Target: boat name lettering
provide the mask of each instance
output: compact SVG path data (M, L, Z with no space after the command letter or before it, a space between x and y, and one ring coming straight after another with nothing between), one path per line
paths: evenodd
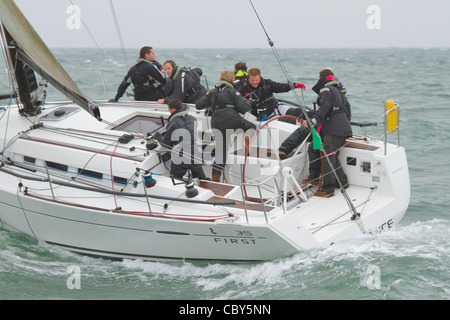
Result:
M235 230L235 236L246 237L251 237L253 236L251 232L249 231L247 231ZM211 233L212 234L217 235L217 233L213 228L209 228L209 229Z
M390 229L394 226L394 222L393 219L391 219L387 221L379 226L378 229L381 231L388 229Z
M234 244L240 244L245 245L252 244L256 244L256 240L254 239L243 239L229 238L215 237L214 240L215 243Z
M244 231L236 230L236 235L239 236L244 236L251 237L252 235L253 234L249 231Z

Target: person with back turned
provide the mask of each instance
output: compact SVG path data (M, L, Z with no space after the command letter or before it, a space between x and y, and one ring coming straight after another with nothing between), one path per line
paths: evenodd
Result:
M351 109L350 104L345 94L345 90L342 85L334 75L332 71L328 69L324 69L319 74L319 79L313 89L318 95L317 101L319 106L317 113L311 119L313 126L321 126L321 133L323 141L323 147L326 154L322 159L323 176L321 184L314 196L329 197L333 196L335 187L348 187L348 182L347 177L339 161L338 157L340 148L344 145L347 138L353 136L351 125ZM334 172L335 172L339 180L336 180Z
M235 80L233 84L233 85L237 91L238 90L244 85L247 78L248 77L247 66L246 62L242 62L242 61L235 64L235 68L234 72L235 76Z
M134 99L144 101L156 101L164 96L164 86L166 82L166 76L160 63L155 60L155 53L152 47L148 46L145 46L140 49L140 55L134 66L130 68L127 74L119 86L115 97L108 102L117 102L124 94L129 85L133 83L134 89Z
M227 157L228 145L230 137L227 133L231 129L240 129L244 131L244 145L247 149L250 137L256 128L255 124L243 118L240 114L244 114L250 110L250 103L245 101L241 95L233 86L235 76L233 72L229 71L223 71L217 84L214 89L210 90L205 96L196 103L196 109L203 109L207 107L212 107L211 127L216 130L216 148L215 163L213 164L212 181L220 181L222 171L225 165Z

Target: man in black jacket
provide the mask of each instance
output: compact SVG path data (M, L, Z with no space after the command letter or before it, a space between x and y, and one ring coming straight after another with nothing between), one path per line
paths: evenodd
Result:
M253 133L249 130L256 130L255 124L243 118L240 114L246 114L250 109L250 103L245 101L239 92L233 86L235 76L233 72L229 71L223 71L219 80L214 89L210 90L205 96L196 103L196 109L203 109L207 107L212 107L211 127L216 130L216 150L215 161L213 168L212 181L220 181L221 174L226 162L229 141L229 136L226 132L231 129L241 129L245 132L244 141L245 146L248 147L249 136ZM219 147L221 143L222 148Z
M180 179L180 181L189 169L194 177L195 178L210 180L205 175L202 166L202 153L200 148L196 142L196 119L187 113L183 108L181 100L177 99L173 99L168 102L168 107L171 114L169 118L164 137L159 134L156 135L158 142L164 147L172 150L171 176L176 179Z
M287 105L281 104L273 97L273 93L284 93L296 88L307 89L302 83L293 83L292 86L287 83L280 83L273 81L270 79L264 79L261 75L261 71L257 68L253 68L248 71L248 77L246 80L245 84L240 87L239 91L244 98L253 101L252 106L252 114L256 116L260 120L267 120L273 117L283 115L293 115L298 117L301 116L301 108L291 108Z
M141 48L140 52L140 56L137 60L136 64L132 67L130 69L119 86L115 98L110 100L109 102L117 102L123 95L131 83L133 83L134 89L134 100L155 101L163 97L164 97L164 86L166 82L166 77L162 67L159 62L155 60L155 54L153 48L148 46L146 46Z
M339 182L335 178L334 169L341 184L344 188L348 187L348 181L346 176L338 159L339 150L344 145L347 138L352 136L351 120L351 111L350 104L345 95L345 90L330 69L320 71L318 83L313 87L313 91L318 94L318 101L319 108L315 116L311 118L313 125L317 126L321 126L321 133L323 140L323 148L329 160L323 158L322 162L323 174L323 179L321 185L315 196L328 197L333 196L335 187L340 187ZM331 163L331 168L329 162Z
M195 103L207 93L207 89L200 83L200 77L203 73L200 68L192 68L180 67L172 60L167 60L163 65L165 71L168 77L166 85L164 90L165 98L158 100L158 103L166 103L172 99L179 99L184 103Z

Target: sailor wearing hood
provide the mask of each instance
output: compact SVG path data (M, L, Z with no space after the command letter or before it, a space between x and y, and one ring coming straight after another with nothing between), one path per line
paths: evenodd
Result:
M124 78L117 91L116 97L108 102L117 102L123 95L132 82L134 86L134 100L155 101L163 97L164 97L164 85L166 82L166 76L160 63L155 60L155 54L152 47L144 46L140 51L140 56L137 60L135 65L131 67L127 74Z
M168 77L164 92L166 98L158 100L158 103L166 103L173 99L179 99L184 103L195 103L207 93L207 89L200 83L200 78L204 72L199 68L192 68L180 67L172 60L167 60L163 65L165 71Z
M179 99L171 99L168 104L170 114L164 137L158 132L155 135L160 144L164 147L172 150L171 177L182 180L187 171L190 170L193 177L202 180L207 179L202 168L202 163L201 150L199 146L196 142L196 119L187 113Z
M256 130L255 124L243 118L240 114L244 114L251 110L250 102L245 102L242 96L233 86L233 82L235 77L233 72L229 71L223 71L219 80L214 89L210 90L205 96L196 103L196 109L204 109L207 107L212 107L211 127L219 131L222 139L219 139L219 134L216 135L216 150L215 163L213 167L213 181L220 181L221 173L224 167L226 160L228 141L226 133L227 129L241 129L246 132L246 136L249 136L248 130ZM222 142L222 148L219 147Z
M244 85L246 80L248 76L247 67L246 62L239 62L235 64L235 71L234 69L235 79L233 85L235 89L239 91L242 86Z
M313 87L313 91L318 94L318 101L319 108L315 116L311 120L314 125L321 126L321 133L323 140L323 146L330 162L336 173L343 187L348 187L348 181L346 176L338 159L339 149L344 145L347 138L352 136L350 103L345 95L346 91L330 69L320 71L318 83ZM329 197L334 195L334 189L339 186L331 167L326 159L322 159L323 177L322 184L315 196Z

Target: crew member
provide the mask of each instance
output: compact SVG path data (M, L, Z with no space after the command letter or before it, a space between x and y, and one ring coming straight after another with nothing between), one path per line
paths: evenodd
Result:
M252 101L252 114L256 116L258 120L267 120L273 117L281 115L287 115L301 116L301 108L291 108L288 106L280 103L273 97L273 93L280 93L287 92L295 88L300 88L305 91L306 87L300 83L293 83L292 85L285 83L280 83L267 79L262 78L261 71L257 68L253 68L248 71L248 78L243 86L238 91L247 99Z
M235 77L233 72L229 71L223 71L219 80L214 89L210 90L196 105L196 109L203 109L207 107L212 107L211 127L217 131L215 136L216 148L215 162L213 168L212 181L220 181L221 175L226 162L229 141L230 135L227 135L227 129L242 129L244 132L244 145L247 149L250 137L256 128L255 124L243 118L240 114L244 114L251 110L250 102L245 102L242 96L233 86L233 82Z
M342 85L334 75L332 71L328 69L324 69L319 74L319 79L316 85L311 89L318 94L318 101L319 108L315 116L311 118L312 125L321 126L321 133L323 141L323 147L329 162L326 158L322 157L323 176L321 185L315 195L322 197L329 197L333 196L335 187L343 186L344 188L348 188L348 181L343 169L338 159L339 152L340 148L344 145L347 138L352 136L351 119L351 109L350 104L345 94L345 90ZM339 181L336 181L333 171L335 171Z
M239 91L242 85L243 86L245 83L245 81L248 77L247 67L246 62L239 62L235 64L235 68L234 72L235 76L235 80L233 84L234 88Z
M200 68L192 68L180 67L172 60L167 60L163 65L165 71L168 77L164 92L165 98L158 99L158 103L166 103L172 99L179 99L184 103L195 103L207 93L207 89L200 83L200 78L203 73Z
M164 147L172 149L171 177L181 180L188 170L190 170L194 178L198 178L202 180L209 180L205 175L202 166L202 155L201 150L196 141L196 119L184 110L181 100L177 99L173 99L168 102L168 106L170 114L164 137L158 133L155 135L160 144Z
M166 76L160 63L155 60L155 53L152 47L145 46L140 49L140 55L133 67L131 67L118 88L117 93L114 99L109 100L109 102L117 102L123 95L131 83L133 83L134 89L134 100L155 101L163 97L164 97L164 85L166 82Z

